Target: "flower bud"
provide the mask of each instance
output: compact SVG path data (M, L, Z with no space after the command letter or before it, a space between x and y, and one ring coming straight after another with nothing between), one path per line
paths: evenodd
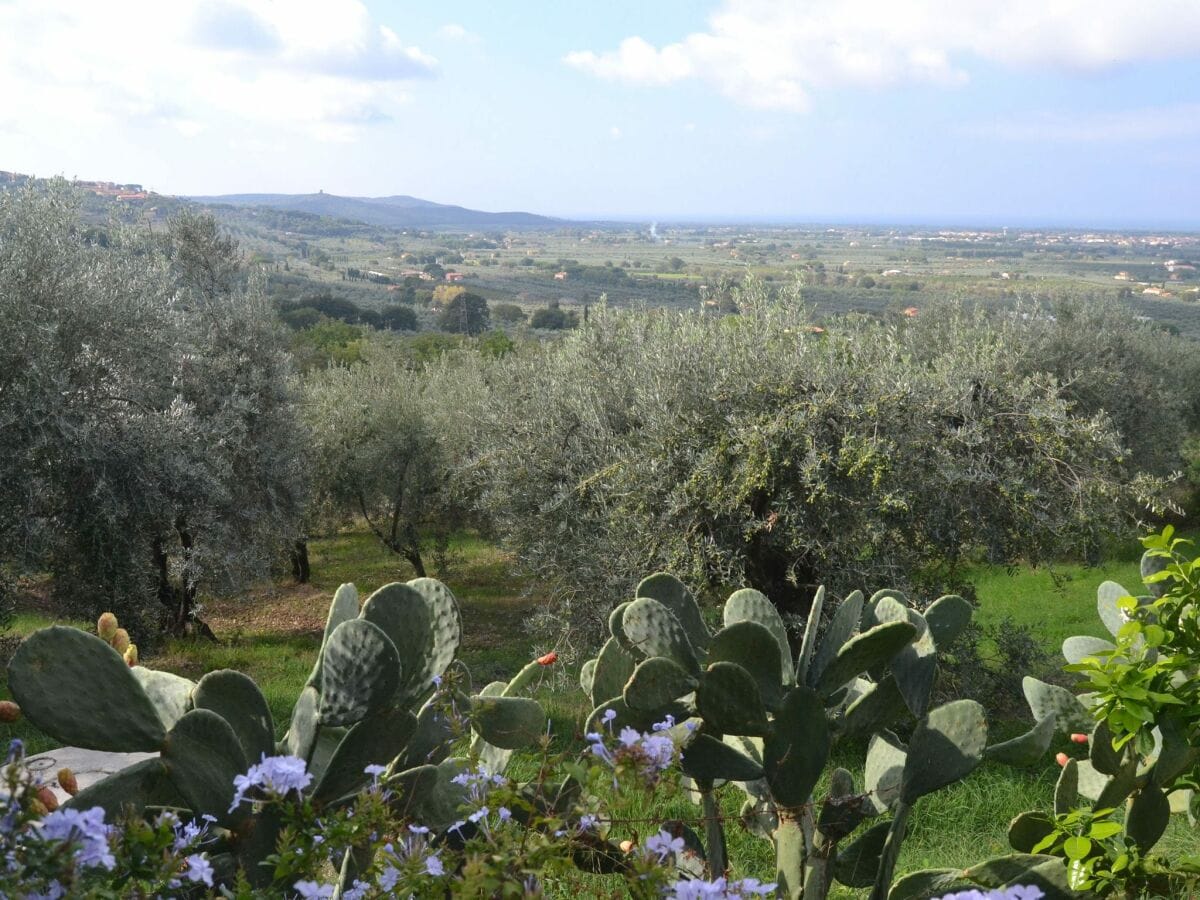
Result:
M0 701L0 723L6 723L10 724L19 721L22 716L22 712L20 706L15 702L8 700Z
M136 644L131 643L125 651L123 655L126 662L131 668L137 665L138 661L138 653Z
M1078 744L1086 744L1088 741L1088 735L1081 733L1072 733L1070 736L1070 740Z
M46 785L42 785L37 790L37 800L47 811L52 812L56 810L59 806L59 801L51 788Z
M76 795L80 791L76 777L69 767L58 770L57 777L58 784L65 792L72 796Z
M551 651L546 654L538 658L536 661L540 666L549 666L553 664L557 661L558 655L556 651Z
M29 801L29 809L34 816L41 817L45 816L49 811L45 805L36 797Z
M112 641L118 629L118 621L115 615L110 612L104 612L99 618L97 622L97 632L100 638L106 641Z
M1070 760L1070 757L1064 752L1059 752L1056 756L1056 760L1059 765L1065 767Z
M110 643L115 650L120 654L124 654L125 650L130 646L130 638L127 631L122 628L118 628L111 638Z

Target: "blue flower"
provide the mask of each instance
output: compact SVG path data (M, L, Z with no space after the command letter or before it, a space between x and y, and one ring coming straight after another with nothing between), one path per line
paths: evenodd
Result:
M433 853L425 859L425 870L427 874L436 877L442 876L445 870L443 864L437 854Z
M292 885L298 896L306 900L324 900L333 896L334 886L326 884L321 884L315 881L299 881Z
M665 830L660 830L657 834L649 837L645 843L645 848L652 853L656 854L660 862L664 861L671 855L680 853L684 850L685 843L682 837L673 837Z
M764 884L753 878L730 882L722 876L714 881L694 880L680 880L667 887L665 897L669 900L743 900L751 897L768 895L774 893L777 884Z
M184 875L193 882L201 882L210 887L213 883L213 868L210 862L204 854L193 854L186 858L187 869Z
M1014 885L990 890L969 889L942 896L939 900L1039 900L1044 897L1044 893L1036 886L1026 886Z
M109 870L113 869L116 862L108 843L109 828L104 822L104 810L98 806L82 812L64 807L50 813L42 819L41 828L43 838L49 840L59 840L77 843L76 857L82 866L100 866Z
M379 878L379 887L386 893L391 893L399 881L401 874L395 866L388 864L382 872Z
M301 791L311 783L312 775L307 772L305 762L299 758L287 755L270 757L264 755L260 762L250 768L246 774L236 776L234 780L236 791L230 809L231 813L244 799L246 792L254 788L260 788L271 794L282 796L293 790Z

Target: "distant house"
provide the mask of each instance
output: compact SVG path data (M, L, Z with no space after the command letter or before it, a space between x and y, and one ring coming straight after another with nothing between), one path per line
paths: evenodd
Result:
M568 279L568 273L565 271L560 271L554 274L554 280L564 281Z
M1129 272L1125 271L1119 271L1114 277L1115 280L1127 281L1131 280L1131 276Z
M456 272L446 272L444 276L445 281L454 283L463 281L465 277L464 273Z

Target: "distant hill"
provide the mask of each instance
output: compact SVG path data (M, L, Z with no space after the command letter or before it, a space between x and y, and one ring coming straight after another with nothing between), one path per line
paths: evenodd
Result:
M223 204L241 207L265 207L356 221L374 225L405 228L442 228L453 227L519 229L555 228L568 223L564 220L522 212L485 212L452 205L445 205L405 195L373 198L345 197L323 193L312 194L235 194L212 196L194 196L186 199L208 204Z

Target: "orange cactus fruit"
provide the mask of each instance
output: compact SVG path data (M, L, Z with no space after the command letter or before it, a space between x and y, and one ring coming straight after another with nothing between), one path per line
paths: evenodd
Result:
M118 621L115 615L110 612L105 612L99 616L97 623L97 634L105 641L111 642L115 635L118 629Z
M58 784L65 792L72 796L76 795L80 791L76 777L70 768L64 768L58 770L57 777Z

